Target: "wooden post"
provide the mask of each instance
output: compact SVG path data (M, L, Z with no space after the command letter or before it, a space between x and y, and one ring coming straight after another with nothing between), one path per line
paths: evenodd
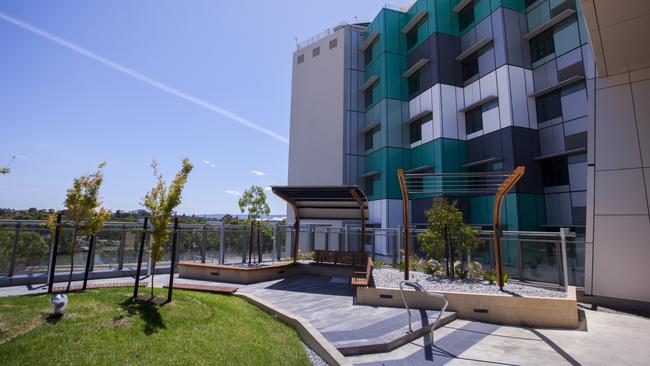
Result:
M134 290L133 294L133 298L136 299L138 295L140 277L141 273L142 262L144 249L145 244L147 235L148 217L145 217L144 220L142 232L141 236L141 240L139 249L137 266L136 273Z
M404 243L404 257L405 263L404 280L409 280L409 231L408 204L408 192L406 184L404 170L398 168L397 175L400 186L402 196L403 210L404 236L403 245Z
M493 225L495 249L497 282L501 290L503 290L504 283L503 278L502 252L501 241L502 228L500 224L500 214L503 201L506 195L522 177L525 172L525 168L522 166L518 166L511 175L507 177L504 181L498 188L495 197L493 212Z
M168 303L172 301L173 286L174 276L176 265L176 258L178 234L178 217L175 217L174 222L172 241L172 248L170 268L170 275L168 289L168 294L166 302Z
M57 216L54 241L52 250L51 252L49 268L48 289L48 293L52 293L55 274L57 256L59 239L60 235L60 229L62 217L61 212Z
M297 261L299 243L300 225L300 214L297 205L293 199L278 190L274 187L272 187L272 191L278 196L287 202L293 209L295 215L294 230L294 241L292 250L293 256L293 263L296 263Z

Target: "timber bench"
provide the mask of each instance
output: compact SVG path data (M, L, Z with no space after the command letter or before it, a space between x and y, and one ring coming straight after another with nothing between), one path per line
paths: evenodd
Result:
M373 264L371 257L368 257L367 264L365 272L357 271L352 273L351 280L351 285L355 287L368 287L370 284L372 276Z

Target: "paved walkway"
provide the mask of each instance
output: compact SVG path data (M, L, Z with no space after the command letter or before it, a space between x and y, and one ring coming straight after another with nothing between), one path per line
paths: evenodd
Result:
M435 342L432 347L428 337L422 337L390 352L384 353L346 357L352 364L361 365L576 365L638 365L650 363L650 319L585 310L587 331L572 330L535 329L488 324L457 319L435 331ZM380 324L397 323L406 324L406 319L399 320L398 316L405 313L403 309L360 306L352 306L351 290L344 285L330 278L295 277L247 286L235 285L242 292L251 293L264 300L307 319L333 342L345 342L358 332L365 334L373 328L364 329L363 322L356 320L355 315L367 316ZM18 286L0 288L0 296L45 292L44 288ZM157 275L155 285L161 286L169 281L168 275ZM178 279L182 283L215 284L211 282ZM128 278L95 281L122 281Z

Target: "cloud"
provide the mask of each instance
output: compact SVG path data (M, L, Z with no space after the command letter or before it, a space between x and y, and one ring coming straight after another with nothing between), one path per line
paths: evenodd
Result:
M266 174L263 172L255 170L251 170L251 174L252 173L258 176L263 176Z
M215 167L215 164L208 160L204 160L206 159L202 160L203 162L204 163L209 166L213 168Z
M241 196L241 193L237 191L233 190L226 190L225 193L230 195Z
M27 156L18 154L16 154L12 155L16 158L25 159L27 159Z
M268 186L264 188L264 191L268 191L266 192L271 191L272 191L272 188L269 186Z
M167 93L216 113L234 122L264 134L285 144L289 144L289 139L275 132L263 127L236 114L216 105L159 81L146 76L132 69L97 54L72 42L41 29L21 20L12 17L0 11L0 19L41 37L95 61L123 74L147 84L159 90Z

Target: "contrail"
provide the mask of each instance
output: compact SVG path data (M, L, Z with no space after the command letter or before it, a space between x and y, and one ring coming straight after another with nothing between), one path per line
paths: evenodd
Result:
M248 120L238 115L213 104L200 98L194 96L161 82L148 77L134 70L99 55L87 49L32 25L12 17L0 11L0 19L46 39L111 68L126 75L150 85L158 89L217 113L235 122L260 132L286 144L290 141L285 137Z

